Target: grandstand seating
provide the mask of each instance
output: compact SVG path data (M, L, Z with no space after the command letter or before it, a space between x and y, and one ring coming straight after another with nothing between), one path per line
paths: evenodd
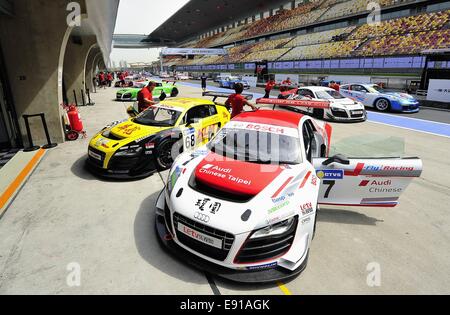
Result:
M285 47L294 47L306 45L316 44L330 42L334 36L351 33L357 26L353 26L351 27L341 28L332 30L314 33L309 34L305 34L296 36L293 40L287 43Z
M360 56L406 55L417 54L425 49L442 48L450 48L450 10L420 14L383 21L377 24L366 24L359 26L352 26L319 32L303 34L292 37L265 40L254 43L240 45L230 48L228 56L213 56L197 57L189 60L180 58L166 61L167 64L192 65L198 65L253 62L257 60L282 61ZM275 15L259 21L229 29L225 32L197 41L186 43L183 47L211 47L222 46L260 36L268 33L279 32L316 22L367 11L367 4L372 0L325 0L306 3L292 10L282 10ZM380 6L390 6L400 2L407 2L412 0L378 0Z
M392 35L374 38L365 44L358 50L354 52L354 55L366 56L379 55L411 54L416 54L426 49L431 49L450 48L450 29L445 29L443 30L437 30L426 32L411 33L403 35Z
M337 18L362 12L368 11L368 4L375 1L371 0L352 0L350 1L343 1L339 2L333 6L329 7L328 11L323 14L319 19L321 21ZM398 0L378 0L377 3L382 7L389 6L395 4ZM324 5L327 6L326 2Z

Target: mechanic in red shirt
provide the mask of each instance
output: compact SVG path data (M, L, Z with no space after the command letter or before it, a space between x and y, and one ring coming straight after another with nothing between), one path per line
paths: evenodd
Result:
M108 87L111 87L113 79L113 77L111 73L109 72L108 72L106 77L107 79Z
M339 92L340 90L340 85L334 81L331 81L329 87Z
M156 87L156 83L154 82L149 82L149 84L140 91L139 92L137 97L138 101L138 105L139 113L140 113L151 107L156 104L155 100L154 102L152 93L155 87Z
M99 86L100 88L105 86L105 76L103 72L100 72L99 77Z
M245 97L242 94L244 87L242 83L237 83L235 86L235 94L230 95L225 104L227 107L232 109L231 115L231 119L243 112L243 109L245 105L246 105L250 107L255 111L259 109L247 101Z
M270 93L272 89L273 89L276 84L275 80L271 79L272 80L269 80L265 87L265 93L266 93L264 97L265 98L270 98Z
M281 85L292 85L292 82L290 78L289 77L281 83L283 84Z

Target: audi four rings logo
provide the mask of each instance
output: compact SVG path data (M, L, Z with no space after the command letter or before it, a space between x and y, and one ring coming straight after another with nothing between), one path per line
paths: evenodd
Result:
M194 216L194 218L203 222L208 223L210 221L210 217L209 216L199 212L196 212Z

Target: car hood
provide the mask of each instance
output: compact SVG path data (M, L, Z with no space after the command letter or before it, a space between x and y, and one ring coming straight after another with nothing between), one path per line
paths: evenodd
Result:
M121 89L116 92L119 93L123 94L127 93L131 93L135 91L139 91L141 89L137 88L127 88L125 89Z
M112 128L110 132L113 136L119 139L123 139L136 138L136 139L154 134L164 130L169 129L169 128L146 126L134 123L131 119L125 122L117 125Z
M277 177L278 177L283 170L279 165L269 166L271 170L267 172L261 172L261 164L239 161L225 157L223 157L211 152L201 161L195 170L195 176L196 180L216 190L232 194L243 196L256 196Z
M362 109L365 107L360 103L356 102L348 98L344 98L342 99L337 99L329 100L332 107L337 107L351 109L351 110L358 109Z
M195 218L196 213L201 213L209 217L208 226L235 234L239 234L263 227L298 213L301 205L309 203L313 205L317 204L318 186L318 180L311 165L307 163L292 165L261 165L236 161L218 156L205 148L197 150L194 154L184 153L176 161L169 174L169 186L173 187L170 195L166 189L166 200L173 211L191 219ZM236 179L248 180L248 184L238 183ZM235 193L255 195L246 197ZM198 186L199 181L208 185ZM207 172L217 172L216 176ZM224 178L219 178L218 174L223 174ZM216 157L219 161L213 161ZM193 179L198 182L194 184Z
M405 99L410 101L414 101L415 99L414 97L410 95L405 93L395 92L386 92L382 94L384 94L389 96L393 96L398 98Z

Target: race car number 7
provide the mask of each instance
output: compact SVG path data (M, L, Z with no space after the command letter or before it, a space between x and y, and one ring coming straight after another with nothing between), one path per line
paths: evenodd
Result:
M328 187L325 193L324 197L325 199L329 198L329 195L334 186L335 186L336 182L337 181L332 181L326 180L322 182L324 183L323 184L328 186Z

